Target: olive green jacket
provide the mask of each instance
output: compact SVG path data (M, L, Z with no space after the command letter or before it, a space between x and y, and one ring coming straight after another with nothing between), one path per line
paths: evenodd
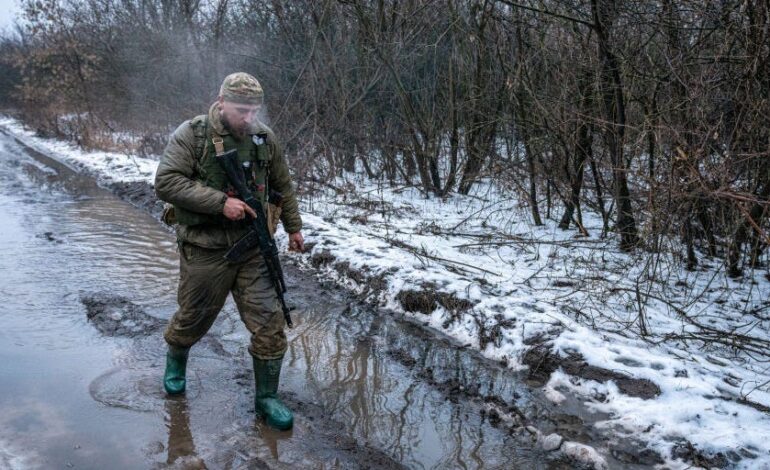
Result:
M158 197L162 200L191 211L214 215L221 214L227 197L224 192L204 185L199 181L198 164L199 155L195 155L195 137L190 121L183 122L172 134L159 164L155 179L155 190ZM297 201L286 160L273 132L262 123L256 122L250 134L267 133L271 156L268 174L268 187L283 194L281 220L287 233L295 233L301 230L302 224ZM249 230L245 227L228 227L212 225L197 225L193 226L177 225L177 240L208 248L228 248ZM209 124L218 135L230 134L221 123L215 103L208 112Z

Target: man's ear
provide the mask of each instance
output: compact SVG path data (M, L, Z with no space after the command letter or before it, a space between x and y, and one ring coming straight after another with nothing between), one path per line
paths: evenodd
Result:
M224 100L222 96L220 94L217 98L218 109L221 111Z

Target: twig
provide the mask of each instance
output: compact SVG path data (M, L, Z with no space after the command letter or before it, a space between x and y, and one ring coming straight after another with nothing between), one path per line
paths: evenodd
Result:
M396 247L404 249L414 254L419 257L424 257L432 260L455 265L462 266L483 272L495 276L500 276L500 274L469 264L440 257L429 254L424 250L420 250L402 241L370 233L369 235L386 241Z
M522 238L506 241L494 241L462 244L458 245L453 245L453 248L460 248L480 246L498 246L520 244L530 244L534 245L539 244L545 245L566 246L573 246L577 243L588 243L592 244L601 243L605 241L599 240L582 240L578 241L572 240L567 240L561 241L555 240L551 240L527 239Z

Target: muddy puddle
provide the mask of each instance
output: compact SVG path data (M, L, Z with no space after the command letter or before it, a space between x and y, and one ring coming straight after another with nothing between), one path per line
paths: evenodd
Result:
M576 402L555 408L523 382L522 377L414 324L355 302L347 293L287 263L288 301L297 307L282 379L283 396L295 413L295 428L289 432L270 431L253 413L253 387L247 335L230 300L208 335L191 351L187 396L167 399L160 384L165 348L160 331L175 308L177 257L174 237L151 217L45 156L29 153L10 136L0 135L0 322L0 468L580 468L580 461L558 450L560 442L543 440L550 433L597 448L612 468L636 468L638 451L633 446L609 444L585 422L603 419L588 413ZM616 460L608 446L620 449L633 457Z

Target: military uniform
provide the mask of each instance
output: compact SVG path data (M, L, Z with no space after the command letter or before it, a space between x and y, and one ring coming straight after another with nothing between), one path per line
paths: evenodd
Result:
M175 205L176 218L181 222L199 216L193 225L181 223L176 228L180 251L180 278L178 294L179 308L166 328L165 339L172 346L189 347L196 343L209 329L223 305L228 294L232 292L242 319L252 334L250 349L251 354L264 359L282 356L286 349L286 339L283 329L284 320L274 288L267 277L266 267L257 248L243 263L231 264L223 259L224 253L249 230L246 224L227 220L221 213L227 196L223 189L205 185L200 170L208 162L214 162L214 147L211 141L211 134L223 136L226 151L229 133L220 121L217 108L214 103L206 116L199 116L180 125L171 137L156 174L155 187L159 198ZM264 136L267 155L266 184L261 192L267 194L271 189L282 193L281 220L288 234L301 231L302 224L286 161L273 133L262 124L258 123L249 132L248 143L253 148L252 136ZM200 134L207 126L211 132L205 132L203 148L199 150L201 138Z
M156 173L155 188L159 198L173 205L180 256L180 273L178 295L179 308L168 323L164 336L169 348L165 386L169 393L183 393L187 352L210 328L230 292L233 296L242 320L251 334L249 353L258 361L278 361L278 367L287 347L282 309L262 256L257 247L239 263L230 263L223 257L227 250L249 230L247 222L228 220L223 214L229 183L215 160L215 151L237 149L239 160L253 170L249 178L256 197L266 204L271 190L282 194L280 219L289 234L301 231L302 223L287 164L273 132L263 124L256 121L241 139L235 138L223 124L218 104L214 102L207 115L198 116L180 125L171 136ZM237 93L245 89L243 102L254 103L256 80L245 74L233 74L225 79L220 96L235 101L242 97ZM261 102L261 86L257 96Z

